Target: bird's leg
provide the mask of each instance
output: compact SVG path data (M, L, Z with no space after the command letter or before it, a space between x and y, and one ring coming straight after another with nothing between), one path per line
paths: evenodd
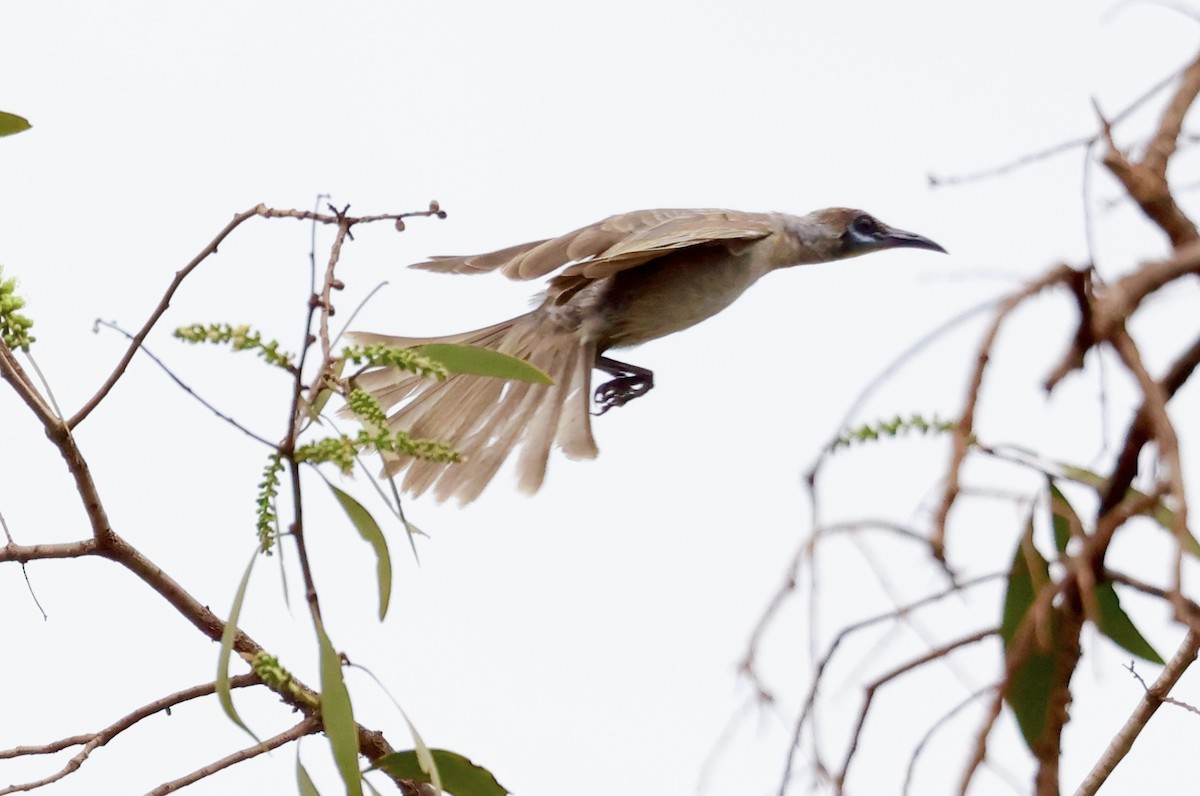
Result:
M653 372L648 369L620 362L600 355L595 361L594 367L616 377L598 386L594 393L594 400L599 407L595 415L601 415L614 407L622 406L630 401L647 393L654 386Z

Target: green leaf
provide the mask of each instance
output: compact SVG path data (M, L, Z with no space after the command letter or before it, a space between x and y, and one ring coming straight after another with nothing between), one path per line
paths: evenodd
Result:
M0 111L0 137L15 134L30 129L32 125L24 118L17 115Z
M1055 653L1061 643L1058 622L1054 613L1050 614L1049 628L1033 628L1030 612L1041 589L1049 583L1049 564L1033 544L1033 518L1031 513L1026 529L1014 553L1004 605L1000 631L1008 661L1018 654L1014 648L1019 646L1027 652L1011 671L1005 686L1005 698L1012 709L1027 745L1032 749L1042 733L1045 724L1053 681ZM1049 648L1041 648L1038 642L1049 635Z
M237 631L237 625L251 574L258 555L256 550L249 563L238 586L228 620L225 624L221 639L215 688L219 702L227 716L237 725L257 741L262 742L240 718L233 705L229 680L229 664Z
M390 555L387 543L381 528L368 511L356 499L329 483L330 488L363 539L373 547L377 558L377 579L379 595L379 617L381 621L385 618L390 600L392 581L392 569Z
M1083 536L1083 526L1077 514L1065 496L1058 488L1052 479L1048 479L1053 530L1056 548L1060 554L1066 554L1067 545L1073 535Z
M296 763L296 770L298 789L300 796L320 796L319 792L310 776L300 761L299 754L297 754Z
M358 763L359 750L356 726L349 694L344 682L340 658L318 620L317 629L320 652L320 668L321 684L320 705L325 734L329 740L335 762L345 785L348 796L362 796L361 779Z
M1162 665L1166 662L1163 659L1142 635L1120 604L1118 596L1112 582L1098 584L1094 592L1099 611L1099 628L1102 633L1119 646L1132 654L1150 662Z
M505 796L509 793L486 768L477 765L464 756L446 750L432 749L431 753L441 774L443 789L453 796ZM395 777L418 782L431 782L430 778L421 768L415 750L389 754L375 761L374 766Z
M413 350L441 364L452 373L477 375L549 385L553 383L552 379L541 370L521 359L489 349L475 346L437 343L413 347Z

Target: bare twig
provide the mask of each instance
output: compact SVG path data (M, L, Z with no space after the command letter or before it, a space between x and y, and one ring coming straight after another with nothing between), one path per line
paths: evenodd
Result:
M41 614L44 621L48 618L47 614L37 597L33 589L24 561L20 561L19 565L28 590L35 605ZM2 512L0 512L0 528L2 528L7 541L6 547L16 545Z
M1104 753L1075 792L1075 796L1091 796L1097 792L1115 768L1128 753L1137 737L1160 706L1183 673L1196 660L1200 647L1200 633L1193 629L1189 631L1180 647L1151 687L1146 691L1139 703L1121 729L1113 738Z
M52 743L35 746L20 746L7 750L0 750L0 759L34 755L51 754L76 745L84 747L59 770L51 775L36 781L0 788L0 795L30 791L60 780L79 769L95 749L103 746L123 732L149 716L196 698L210 695L215 692L215 683L206 683L171 694L140 707L98 732L68 737ZM261 682L255 674L245 674L230 679L230 687L242 688Z
M1000 303L994 319L978 349L976 364L968 384L964 407L954 428L951 458L948 468L942 502L936 512L930 539L930 544L935 556L941 560L945 560L945 545L946 523L960 487L960 472L967 453L974 430L974 417L979 398L984 376L994 343L1004 322L1011 312L1031 297L1056 284L1070 283L1078 272L1068 266L1060 265L1004 300Z
M977 690L967 696L948 711L933 724L929 728L914 748L909 760L902 791L903 796L907 796L910 790L917 763L926 746L939 729L952 720L962 711L982 696L999 688L999 684L993 684Z
M1141 161L1131 160L1115 146L1111 126L1101 115L1102 132L1107 148L1102 161L1112 174L1118 179L1146 216L1166 234L1174 248L1179 248L1200 239L1196 226L1179 207L1171 194L1166 174L1169 159L1175 153L1183 121L1200 91L1200 55L1184 70L1174 93L1161 115L1158 127Z
M844 792L844 783L857 748L862 731L874 697L878 689L907 673L928 663L944 657L958 649L994 636L999 631L993 627L979 631L936 648L891 670L870 683L865 689L864 698L840 771L834 777L835 792L840 794Z
M129 363L154 326L168 308L173 297L185 279L205 260L217 251L217 247L239 226L251 217L263 214L268 210L263 204L237 214L186 266L176 273L160 301L142 327L134 336L130 344L109 376L93 396L66 422L67 430L73 429L89 415L108 394L124 373Z
M926 596L916 601L843 627L834 638L815 667L810 687L803 706L793 726L793 734L786 761L779 794L783 796L792 772L796 752L799 748L803 728L813 712L824 672L841 644L849 637L862 630L883 622L904 617L920 608L980 584L1003 577L1003 573L992 573L958 583L940 592ZM752 651L747 653L747 659L751 659Z
M288 730L222 758L175 780L163 784L149 791L148 796L164 796L179 790L224 769L267 752L303 737L320 731L322 726L319 718L310 715Z
M197 393L171 370L162 360L143 344L138 347L147 356L181 389L220 419L231 425L242 433L260 443L274 449L274 443L259 435L218 409L212 404ZM115 323L97 319L94 323L94 330L102 326L113 330L133 341L134 336Z

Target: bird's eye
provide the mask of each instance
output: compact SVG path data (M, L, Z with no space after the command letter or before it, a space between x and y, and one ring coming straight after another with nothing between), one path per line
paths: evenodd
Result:
M857 234L863 236L873 236L879 232L879 226L877 221L871 216L865 214L859 216L854 219L851 225L852 230Z

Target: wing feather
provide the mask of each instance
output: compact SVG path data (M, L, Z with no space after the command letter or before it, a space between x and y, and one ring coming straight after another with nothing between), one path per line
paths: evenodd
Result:
M484 254L458 257L435 257L410 267L437 272L468 274L499 270L513 280L530 280L540 278L562 269L560 276L588 280L600 279L643 264L669 253L690 247L723 242L759 240L772 234L777 228L776 216L769 214L710 209L654 209L616 215L556 238L522 244Z

